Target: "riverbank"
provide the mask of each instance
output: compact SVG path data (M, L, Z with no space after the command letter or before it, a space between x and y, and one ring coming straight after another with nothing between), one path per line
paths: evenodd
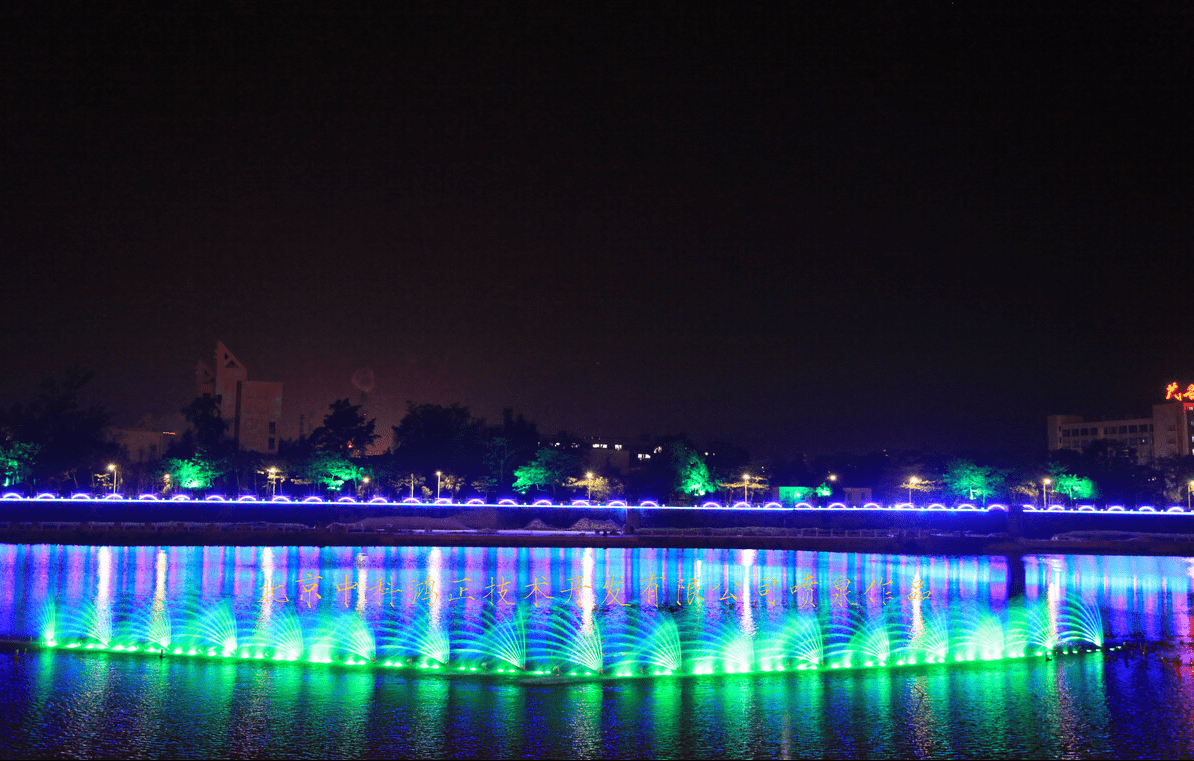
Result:
M419 530L365 530L349 525L314 528L297 524L118 524L29 523L0 526L0 543L125 546L371 546L542 547L661 548L792 550L924 555L1016 555L1038 554L1144 555L1194 557L1194 538L1184 535L1112 532L1088 532L1045 539L1013 538L1005 534L974 535L963 532L945 532L868 529L841 530L746 527L734 529L655 529L626 534L609 531L515 531L427 529Z

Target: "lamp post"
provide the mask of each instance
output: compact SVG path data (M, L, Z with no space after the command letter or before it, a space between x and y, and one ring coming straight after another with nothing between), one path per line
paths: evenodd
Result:
M912 493L914 486L920 482L920 479L916 476L911 476L909 480L909 503L912 507Z
M1051 479L1045 478L1042 482L1042 508L1044 511L1048 511L1047 498L1047 488L1051 483Z
M117 466L114 464L109 464L108 469L112 474L112 493L115 495L117 492Z
M368 476L364 476L362 479L363 486L362 490L363 494L362 495L364 499L368 499L370 478Z
M1194 480L1188 481L1187 498L1187 511L1190 512L1191 510L1191 490L1194 490Z
M591 502L591 495L593 474L594 473L588 472L586 473L587 487L587 495L586 500Z
M415 478L413 473L410 476L410 496L413 500L414 496Z
M440 498L442 478L442 471L436 471L437 481L437 489L436 495L437 502Z
M268 478L271 490L271 499L276 498L276 481L277 467L270 467L268 470Z
M748 506L750 504L749 497L749 484L750 474L744 474L744 500Z

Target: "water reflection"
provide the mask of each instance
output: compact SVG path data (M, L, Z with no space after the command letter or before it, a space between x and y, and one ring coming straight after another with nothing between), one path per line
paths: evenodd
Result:
M285 621L297 621L309 648L316 630L346 638L345 620L364 624L374 654L387 657L387 634L417 625L449 642L441 663L455 663L466 646L481 654L497 652L501 632L524 639L524 668L557 665L601 641L596 670L664 668L672 630L686 670L704 658L765 668L771 641L795 649L793 621L807 616L825 631L824 648L861 646L862 622L884 620L891 653L905 637L930 640L935 623L971 610L971 620L1013 621L1020 605L1010 591L1023 588L1026 603L1038 606L1051 637L1065 636L1073 601L1097 607L1108 637L1139 636L1155 644L1190 635L1193 560L1184 558L1029 556L1019 565L1002 558L941 558L774 551L467 548L113 548L0 545L0 637L28 639L44 632L46 600L54 602L59 630L112 641L140 627L176 641L187 631L186 610L205 616L225 605L238 646L254 646ZM125 746L165 755L273 755L295 751L341 756L386 755L521 756L684 755L694 748L731 755L923 755L1028 752L1056 755L1136 754L1189 755L1194 747L1194 670L1148 658L1093 655L1058 661L1016 661L841 673L794 672L791 654L785 672L674 679L526 683L490 675L461 679L371 669L43 651L14 675L6 734L28 753L115 755Z

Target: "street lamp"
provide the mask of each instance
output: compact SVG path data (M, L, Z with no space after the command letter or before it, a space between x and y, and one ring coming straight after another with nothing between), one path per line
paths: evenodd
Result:
M749 481L750 477L749 474L744 474L744 500L749 506Z
M271 492L271 499L276 498L276 486L277 478L276 480L277 468L271 466L268 470L268 480L270 484Z
M369 490L368 492L369 487L370 479L367 475L362 478L363 488L363 498L368 498Z
M1188 481L1187 500L1187 511L1190 512L1191 510L1191 490L1194 490L1194 480Z
M587 487L587 501L591 501L591 494L593 474L594 473L588 472L586 473Z
M442 475L442 471L436 471L437 481L437 502L440 498L441 490Z
M1043 501L1042 509L1046 511L1048 510L1047 499L1047 488L1051 483L1051 479L1045 478L1042 482L1042 503Z
M112 493L115 494L117 493L117 468L115 464L109 464L107 469L112 472Z
M911 476L909 480L909 503L911 507L913 503L912 500L912 491L916 484L920 483L920 479L916 476Z

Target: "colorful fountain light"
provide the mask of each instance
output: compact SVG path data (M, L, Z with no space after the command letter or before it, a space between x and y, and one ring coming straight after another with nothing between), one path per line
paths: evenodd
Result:
M652 609L632 610L617 626L594 618L586 622L575 608L534 609L513 605L499 614L487 611L475 624L448 631L428 613L374 625L352 612L296 614L293 609L279 609L269 616L237 616L229 603L185 605L173 613L159 600L149 610L116 612L101 604L66 612L47 602L38 616L40 646L64 650L159 654L163 656L336 664L349 667L410 668L449 672L599 678L755 673L786 670L865 669L1012 659L1104 649L1103 625L1098 607L1084 601L1071 601L1052 614L1045 603L1033 606L1014 605L1001 614L970 606L950 615L927 613L910 626L881 611L872 617L859 613L820 615L795 611L759 624L757 631L744 631L737 622L711 623Z

